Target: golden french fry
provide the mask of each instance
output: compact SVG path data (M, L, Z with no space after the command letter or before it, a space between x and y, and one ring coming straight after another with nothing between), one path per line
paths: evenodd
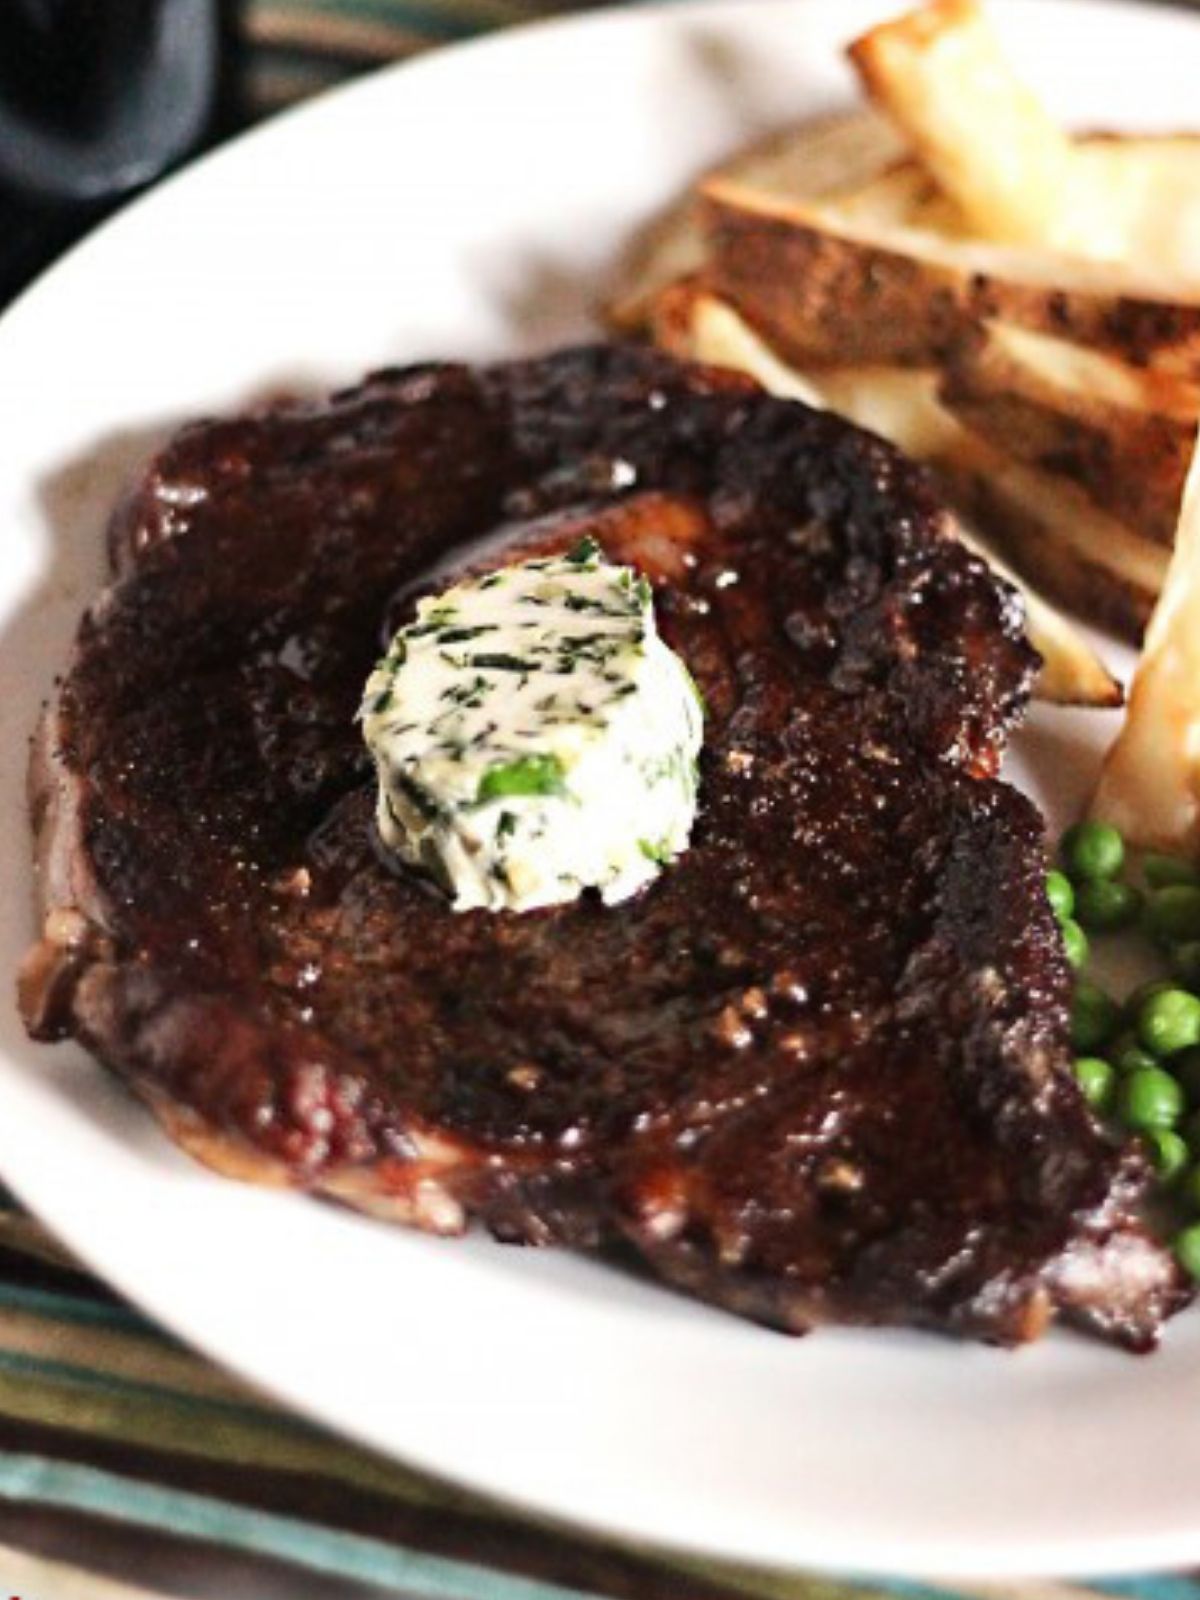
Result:
M784 201L822 200L833 205L842 221L877 228L907 227L945 241L975 239L967 216L878 113L861 111L803 122L739 151L710 171L708 178L725 178L756 194ZM1167 271L1188 289L1200 285L1200 135L1086 135L1073 140L1079 190L1101 199L1076 216L1072 248L1083 257L1114 260L1152 279ZM657 294L674 280L702 269L705 247L693 188L643 229L626 252L604 314L622 332L643 331Z
M1186 376L1200 376L1200 289L1105 264L1059 257L1047 252L990 245L868 219L859 210L845 217L836 202L801 202L768 196L726 179L713 179L703 187L700 214L708 244L704 278L715 294L733 303L789 362L800 367L846 365L938 366L984 320L996 320L1054 336L1128 362Z
M952 460L936 463L955 505L982 525L1019 572L1045 595L1093 623L1137 643L1152 612L1166 575L1170 552L1138 536L1095 506L1073 484L1006 457L975 436L967 433L968 446Z
M1092 805L1092 815L1117 825L1132 842L1145 847L1196 854L1200 847L1200 453L1194 455L1184 495L1174 552L1160 599L1147 632L1143 654L1133 680L1128 711L1120 733L1106 757Z
M1095 204L1075 214L1071 253L1094 260L1117 262L1131 272L1167 273L1193 289L1200 281L1200 134L1128 134L1086 133L1073 139L1076 182L1081 192L1098 197ZM911 155L880 172L870 174L858 189L843 189L822 198L834 202L841 217L909 227L954 239L978 238L962 208L935 181L921 161ZM784 189L772 189L779 198L788 198Z
M892 118L937 184L958 204L978 237L1009 243L1069 247L1075 175L1072 143L1011 66L988 19L974 0L936 0L872 30L853 43L848 52L873 101Z
M1173 540L1184 483L1200 418L1200 385L1172 375L1137 369L1064 342L999 323L989 323L950 352L939 386L939 398L953 416L1008 455L1068 480L1135 533L1169 547Z
M739 150L707 175L726 175L758 191L804 199L860 187L905 156L905 146L884 118L869 109L806 121ZM606 319L620 331L637 332L646 326L658 295L672 283L701 268L705 248L696 213L694 185L687 192L647 225L631 243L616 273L617 285L605 308Z
M653 338L658 347L681 358L741 372L775 395L823 409L828 405L818 384L781 362L732 308L704 291L698 279L688 279L672 286L659 297L652 322Z
M955 216L978 238L1035 246L1152 271L1169 271L1191 282L1200 281L1200 149L1194 136L1068 137L1010 65L991 24L975 0L935 0L930 4L870 31L851 46L849 53L873 101L905 135L920 170L945 199L933 203L923 225L943 225Z

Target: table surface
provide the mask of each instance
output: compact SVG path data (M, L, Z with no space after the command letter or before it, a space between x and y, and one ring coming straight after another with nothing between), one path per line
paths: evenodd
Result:
M909 1583L860 1583L731 1567L598 1540L532 1520L353 1448L274 1405L182 1347L112 1295L0 1191L0 1595L29 1600L347 1600L386 1595L432 1600L846 1600L887 1593L918 1599L939 1592ZM247 108L261 117L373 66L489 29L569 8L546 0L249 0L245 10ZM1078 1584L1038 1583L954 1591L999 1600L1058 1600L1098 1593L1148 1600L1200 1600L1200 1575Z

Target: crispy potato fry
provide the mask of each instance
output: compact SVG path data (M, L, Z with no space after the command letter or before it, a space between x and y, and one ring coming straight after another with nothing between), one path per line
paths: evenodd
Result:
M953 204L976 238L1034 246L1155 271L1170 271L1194 282L1200 279L1200 149L1190 136L1073 139L1058 127L1006 58L996 33L975 0L936 0L868 32L848 51L871 98L908 139L920 169Z
M929 4L868 32L851 45L849 54L873 101L893 119L939 186L959 204L977 237L1001 242L1070 248L1072 200L1077 187L1071 142L1011 66L988 19L974 0L934 0Z
M875 231L914 228L934 234L945 240L971 239L969 223L955 204L937 186L921 166L915 160L906 160L890 166L855 188L842 190L822 199L835 208L837 217L846 225Z
M782 201L819 199L834 204L841 220L874 229L904 227L947 241L972 238L970 220L905 148L882 118L871 112L857 112L803 123L737 153L707 174L709 178L726 178L752 192ZM1200 285L1200 135L1088 135L1075 140L1082 183L1105 198L1088 235L1076 242L1082 255L1119 261L1154 278L1168 270L1180 277L1189 293ZM605 308L606 318L617 330L631 334L645 329L656 295L671 282L703 267L705 247L693 190L645 227L631 245L616 273L617 288Z
M1141 846L1196 854L1200 847L1200 451L1196 451L1189 474L1171 563L1160 601L1147 632L1144 651L1133 681L1128 711L1120 733L1106 757L1092 805L1092 815L1116 824L1130 840Z
M1100 197L1092 213L1076 219L1080 231L1072 242L1073 252L1088 259L1117 261L1127 269L1155 274L1167 272L1193 288L1200 280L1200 134L1135 134L1087 133L1073 138L1077 180L1085 191ZM937 183L917 158L910 156L868 176L857 189L843 189L822 198L836 202L839 215L930 231L948 239L978 238L963 210ZM769 190L780 198L789 197L781 185Z
M1083 231L1072 241L1072 253L1087 260L1116 262L1130 271L1169 275L1190 287L1200 282L1200 134L1132 134L1086 133L1073 140L1079 183L1100 198L1093 213L1076 219ZM869 174L857 188L846 188L823 195L845 219L916 228L949 239L980 239L967 216L915 157L909 156ZM781 184L763 190L781 199L793 198ZM734 172L713 174L741 180Z
M697 279L688 279L672 286L659 297L652 322L652 333L657 346L678 357L742 372L773 394L788 399L798 400L821 410L826 406L825 398L816 383L783 363L729 305L706 293Z
M1055 339L992 322L951 350L939 384L939 397L948 410L966 426L1010 456L1071 481L1135 533L1170 548L1200 414L1200 386L1172 375L1136 369Z
M962 495L963 481L970 483L981 462L974 443L937 402L933 377L899 370L827 369L815 374L800 374L780 360L732 308L691 283L675 286L661 302L655 328L657 341L677 355L744 372L774 393L833 410L891 440L908 453L947 469L940 475ZM966 505L960 506L958 533L1024 593L1029 637L1044 660L1037 687L1038 697L1060 703L1109 706L1121 703L1121 688L1071 622L1000 561L984 536L962 524Z
M875 112L865 110L806 121L741 149L707 175L727 175L759 192L809 200L863 185L905 157L905 146L887 122ZM619 331L636 332L645 327L658 294L674 281L700 269L705 247L696 214L694 185L689 191L639 233L631 244L617 271L618 289L604 310L607 318Z
M734 303L788 362L802 366L882 364L935 367L984 320L998 320L1080 344L1124 361L1186 376L1200 376L1200 289L1102 264L950 238L930 231L870 221L857 209L848 218L836 202L783 201L722 177L704 184L700 214L709 249L703 275L715 294Z
M1099 509L1071 484L1006 457L968 433L970 449L951 461L937 462L953 503L967 515L975 517L1017 569L1053 601L1137 644L1149 619L1165 577L1170 552L1139 537Z

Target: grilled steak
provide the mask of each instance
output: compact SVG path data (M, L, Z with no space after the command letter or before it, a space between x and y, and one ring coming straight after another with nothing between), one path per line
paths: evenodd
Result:
M22 975L26 1020L40 1038L73 1035L130 1082L183 1145L224 1171L299 1185L443 1233L478 1217L503 1240L633 1249L662 1277L753 1317L797 1331L824 1321L911 1322L1010 1344L1035 1337L1056 1313L1141 1349L1184 1296L1177 1270L1136 1218L1146 1178L1141 1157L1100 1132L1069 1069L1066 965L1045 895L1041 824L1031 804L993 776L1034 667L1015 597L957 543L922 474L876 438L725 376L631 349L591 348L480 371L440 365L384 372L327 402L187 428L153 465L113 525L114 580L89 613L35 751L33 801L47 921ZM430 887L383 858L372 830L374 779L354 717L367 670L428 575L567 546L584 530L653 579L663 634L688 662L709 703L700 815L691 849L644 894L615 908L590 900L526 915L452 912Z

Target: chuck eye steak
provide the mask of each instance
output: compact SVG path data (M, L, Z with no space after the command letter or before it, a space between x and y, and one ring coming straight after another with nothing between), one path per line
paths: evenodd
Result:
M31 798L46 922L20 982L29 1029L44 1039L74 1036L132 1085L181 1144L224 1172L303 1187L441 1233L478 1218L504 1241L634 1250L662 1278L744 1314L795 1331L832 1321L917 1324L1010 1345L1036 1337L1056 1314L1140 1350L1187 1296L1177 1268L1139 1220L1146 1165L1099 1129L1075 1087L1067 1038L1068 971L1044 890L1043 830L1033 806L994 775L1035 666L1016 597L962 546L923 474L880 440L729 376L630 348L596 346L479 370L445 364L385 371L329 400L187 427L154 462L113 521L111 582L82 621L68 669L35 741ZM612 909L591 898L537 913L455 913L427 885L385 859L372 832L374 779L354 716L369 667L421 588L532 549L563 549L585 531L652 578L663 636L685 659L708 701L700 812L691 849L642 895Z

